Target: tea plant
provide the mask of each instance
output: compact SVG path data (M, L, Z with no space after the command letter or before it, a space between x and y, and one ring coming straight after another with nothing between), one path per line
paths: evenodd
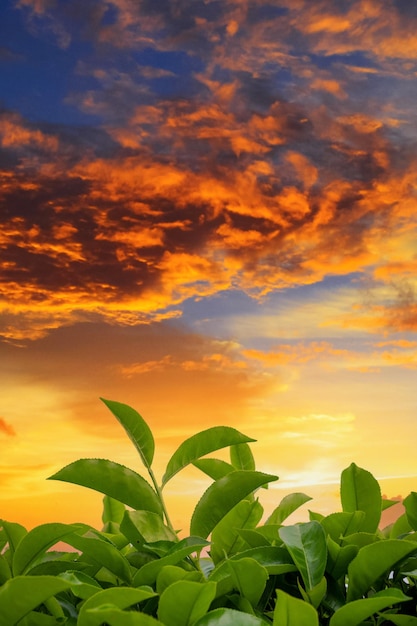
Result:
M312 498L300 492L286 496L266 519L257 492L278 477L257 471L249 443L255 441L231 427L212 427L185 440L171 456L160 483L152 470L155 446L151 429L134 409L118 402L103 400L130 438L140 456L148 479L116 462L103 459L79 459L49 477L90 488L103 494L103 526L100 531L86 524L47 523L28 531L18 523L0 521L0 626L171 626L346 626L375 625L417 626L417 492L413 492L404 500L405 512L394 524L379 530L382 510L396 503L382 498L377 480L367 471L352 463L341 475L340 493L342 511L325 516L311 511L307 522L284 524L289 516ZM190 535L182 540L172 525L163 495L167 482L191 463L213 480L196 505L190 521ZM230 462L206 456L225 447L230 449ZM59 541L72 547L72 552L53 549Z

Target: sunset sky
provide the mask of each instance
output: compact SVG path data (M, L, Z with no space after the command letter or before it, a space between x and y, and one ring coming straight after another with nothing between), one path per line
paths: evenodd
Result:
M417 106L417 2L402 0L5 0L0 4L0 237L1 257L0 332L0 517L32 526L49 521L82 521L100 526L101 497L88 490L45 479L63 466L80 457L105 457L141 470L135 449L99 397L125 402L138 410L155 433L157 476L181 440L205 427L229 424L258 440L252 447L259 469L281 477L261 498L270 511L287 492L302 491L314 497L308 508L323 512L337 509L339 473L353 461L374 473L388 497L417 491ZM207 483L197 469L188 469L166 487L174 524L181 528Z

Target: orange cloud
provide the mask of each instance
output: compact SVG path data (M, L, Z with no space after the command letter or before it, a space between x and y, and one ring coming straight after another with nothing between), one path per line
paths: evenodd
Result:
M8 436L16 436L16 433L14 429L4 418L0 417L0 433L2 433Z

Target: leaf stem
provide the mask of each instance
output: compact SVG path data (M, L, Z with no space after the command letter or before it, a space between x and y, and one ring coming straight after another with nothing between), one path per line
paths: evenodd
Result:
M177 536L177 533L173 526L168 513L165 503L161 488L159 486L156 480L155 475L151 467L148 466L148 472L150 476L155 489L161 504L166 523L170 530Z

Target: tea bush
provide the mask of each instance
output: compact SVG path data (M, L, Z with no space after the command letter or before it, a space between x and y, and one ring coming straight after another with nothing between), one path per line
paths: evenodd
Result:
M249 445L253 440L231 427L212 427L185 440L170 458L160 484L152 469L155 446L151 428L133 408L118 402L103 400L133 442L148 475L147 479L127 467L106 459L80 459L62 469L49 478L88 487L103 494L103 527L100 531L86 524L47 523L27 531L20 523L0 521L0 626L204 626L346 626L375 625L417 626L417 492L413 492L404 500L405 512L394 524L380 530L381 511L396 503L382 498L377 479L354 463L342 472L340 485L341 511L326 516L309 511L309 521L285 525L288 516L312 498L300 492L285 496L263 523L264 512L257 491L278 477L258 471ZM172 524L162 495L167 484L178 472L191 463L213 480L196 505L190 521L190 536L181 540ZM230 448L230 462L206 456L222 448ZM59 541L72 547L71 551L52 550Z

